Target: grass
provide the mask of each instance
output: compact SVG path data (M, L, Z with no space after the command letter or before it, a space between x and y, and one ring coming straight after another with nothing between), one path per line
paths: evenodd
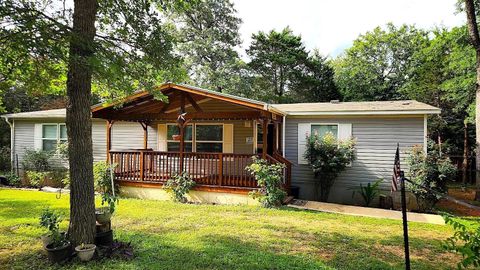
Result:
M0 269L15 269L220 269L403 269L403 243L401 221L368 218L288 209L265 209L249 206L226 206L182 204L170 202L130 199L122 199L112 220L116 239L133 243L135 256L132 261L116 260L93 261L85 264L75 260L70 264L62 266L50 265L42 249L39 237L43 232L38 223L38 218L43 208L47 206L62 212L68 217L69 195L56 199L55 194L31 191L0 189ZM442 241L453 233L448 226L410 223L412 269L453 269L460 258L443 250L441 246ZM68 223L65 219L60 226L65 229Z

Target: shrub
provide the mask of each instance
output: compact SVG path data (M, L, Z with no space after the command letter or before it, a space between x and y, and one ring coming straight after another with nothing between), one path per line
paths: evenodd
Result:
M347 166L350 163L355 159L355 140L351 139L342 141L336 139L332 133L328 133L322 137L317 134L313 134L307 137L307 148L304 156L313 170L315 177L315 191L316 197L322 201L327 201L331 187L332 187L336 178Z
M50 167L49 160L52 152L40 150L37 151L33 150L26 150L24 155L22 164L24 169L24 170L29 171L44 172L50 170Z
M168 179L164 186L164 188L170 195L174 201L181 202L186 202L186 198L185 196L195 185L196 184L191 178L187 172L183 172L179 174L175 173L171 179Z
M61 187L68 188L70 181L69 176L69 172L67 169L63 168L58 168L53 170L48 173L48 177L51 181L53 185L57 187Z
M44 183L45 178L47 177L49 173L47 172L30 171L26 171L26 175L29 181L29 185L32 187L38 188L42 186Z
M21 185L21 181L19 176L12 172L10 172L10 173L6 175L6 177L8 185L12 186L16 186L17 187Z
M465 268L470 266L474 266L476 268L480 267L480 227L478 223L471 229L462 222L456 220L449 216L444 216L445 222L453 227L455 231L454 235L446 240L443 245L445 249L454 252L458 253L462 255L462 260L458 264L458 269Z
M6 171L11 169L11 163L10 148L5 146L4 147L0 147L0 171Z
M286 166L283 164L270 164L265 160L252 157L253 163L245 168L253 174L260 188L258 191L252 191L250 194L253 198L258 199L264 207L277 207L281 205L287 194L282 188L282 182L283 170Z
M409 166L409 176L411 183L407 182L407 186L411 192L415 195L420 211L430 211L440 198L434 193L423 187L427 187L440 193L445 193L447 190L447 180L455 178L456 168L451 162L449 158L441 155L430 141L428 154L426 156L422 146L414 146L407 158L407 162Z
M368 182L366 186L363 186L363 184L360 184L358 188L353 191L352 196L353 197L355 196L356 192L359 192L365 203L365 206L368 207L372 202L379 194L380 190L380 185L383 181L385 179L378 179L378 180L372 183Z

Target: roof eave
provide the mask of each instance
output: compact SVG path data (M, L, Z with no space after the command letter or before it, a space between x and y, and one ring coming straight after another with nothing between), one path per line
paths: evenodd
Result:
M436 114L440 114L442 110L438 109L433 109L429 110L412 110L410 111L406 110L402 110L388 111L390 110L382 111L327 111L317 112L313 111L313 112L304 111L298 112L300 111L286 111L287 115L292 116L322 116L333 115L331 116L340 115L397 115L415 115Z

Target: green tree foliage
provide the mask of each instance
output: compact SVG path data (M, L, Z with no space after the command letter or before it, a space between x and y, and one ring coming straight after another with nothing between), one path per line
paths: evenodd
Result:
M329 61L320 54L318 50L314 50L307 58L304 65L302 65L297 73L296 79L293 84L292 91L292 100L296 102L327 102L336 99L340 99L340 94L334 81L334 70Z
M237 16L236 11L232 2L228 0L223 1L207 0L202 0L195 2L187 7L176 8L171 13L169 17L177 29L176 29L178 40L178 48L184 59L184 64L190 76L190 80L192 84L209 88L219 91L231 90L236 84L234 80L238 76L237 69L240 61L237 51L233 48L240 45L240 41L239 27L241 23L241 19Z
M261 32L252 35L252 43L247 50L247 54L252 60L247 64L251 69L253 74L252 85L252 92L253 96L261 100L277 103L294 102L312 102L325 101L340 97L333 81L333 71L325 59L316 51L310 54L306 49L301 38L302 37L295 35L288 27L279 32L272 30L269 33Z
M430 135L436 139L440 138L444 145L443 152L461 153L464 143L464 137L457 134L463 134L464 123L473 124L475 117L475 108L474 104L476 75L475 70L475 50L470 46L466 27L457 27L450 30L444 29L435 29L432 33L432 38L428 41L428 45L414 54L415 66L410 74L410 78L401 90L406 97L430 104L442 108L441 116L431 116L429 126ZM473 131L468 129L470 136L467 143L470 151L474 144Z
M261 32L252 35L252 43L247 51L248 56L252 59L249 65L256 74L261 78L259 88L265 91L263 99L269 99L273 102L279 103L287 101L286 93L291 87L295 79L297 69L306 61L308 55L300 37L295 35L288 27L279 32L272 30L269 33Z
M427 35L426 31L418 29L413 26L404 25L397 27L390 23L385 28L377 27L374 30L359 36L354 42L352 47L346 50L345 54L335 61L335 73L336 82L345 100L363 101L404 99L405 95L400 91L404 86L408 80L412 71L416 64L414 61L413 56L416 52L423 49L426 45L427 39Z
M444 216L445 222L453 227L455 231L453 236L447 239L444 243L444 248L448 250L462 255L462 260L458 264L458 269L469 269L470 265L476 268L480 267L480 227L477 221L471 224L465 220L461 220L450 216Z

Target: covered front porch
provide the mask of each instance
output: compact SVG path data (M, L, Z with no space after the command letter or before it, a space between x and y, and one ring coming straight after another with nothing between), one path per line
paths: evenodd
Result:
M187 172L197 184L196 190L236 193L247 193L257 187L255 178L244 168L252 163L252 155L262 158L271 163L282 163L286 165L284 172L284 188L289 191L291 178L291 163L282 156L282 135L283 116L281 112L275 110L260 102L188 86L168 83L160 86L156 91L161 91L166 98L162 101L155 99L153 93L141 92L127 98L121 103L97 106L92 109L93 117L106 120L106 148L108 161L117 164L115 171L115 179L120 185L140 187L159 187L175 173ZM129 136L117 137L111 135L116 123L126 121L139 123L138 128L143 130L143 147L139 149L130 149L123 144L112 148L116 140L123 140Z

